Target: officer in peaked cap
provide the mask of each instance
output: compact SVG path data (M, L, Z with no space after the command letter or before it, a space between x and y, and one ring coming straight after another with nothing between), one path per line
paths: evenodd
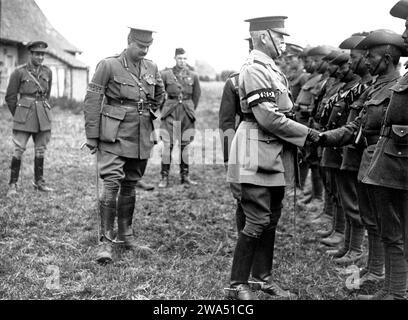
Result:
M162 71L161 74L167 95L167 98L162 107L161 120L161 137L164 144L163 149L162 158L160 188L164 188L168 187L172 151L175 143L179 140L180 148L180 173L181 183L187 186L199 184L189 177L189 164L188 147L194 138L195 123L196 119L195 113L198 106L201 94L200 84L198 74L187 67L187 52L182 48L175 48L175 57L176 65L172 68L168 68Z
M26 47L30 53L27 64L17 67L11 75L6 94L5 100L13 116L13 140L15 148L11 163L11 171L9 185L8 196L14 196L17 192L17 186L23 153L25 152L26 146L31 135L34 142L35 155L34 162L34 188L40 191L48 192L53 190L46 185L43 175L45 153L51 138L51 107L48 101L51 93L52 79L52 71L47 66L43 65L44 57L48 44L43 41L35 41L28 43Z
M284 47L284 37L287 33L284 27L285 16L248 19L250 23L250 33L253 40L254 49L241 69L239 77L239 94L243 119L238 128L232 142L228 166L227 181L241 184L241 203L245 216L245 226L239 234L231 270L231 279L227 297L231 299L247 300L256 298L249 285L248 279L251 273L256 282L254 289L259 289L268 294L287 298L293 295L283 290L273 281L271 271L273 263L274 243L276 227L281 215L282 202L286 181L285 173L293 170L293 160L285 162L289 148L285 143L302 147L307 139L316 139L316 132L290 119L293 104L291 100L286 77L277 67L273 59L281 55Z
M384 246L385 276L383 287L372 296L360 295L358 299L398 299L403 297L406 291L407 271L406 261L403 255L403 236L401 220L395 208L399 208L404 200L404 189L399 190L397 182L406 183L407 176L402 168L395 172L392 160L384 166L373 151L383 144L383 140L390 138L387 151L398 156L398 150L391 146L393 142L392 131L388 132L381 129L382 124L387 123L389 112L387 111L392 105L392 95L401 94L404 90L397 82L400 77L397 67L400 57L406 54L404 44L401 37L394 32L387 30L377 30L371 33L356 46L357 49L368 50L367 57L367 63L370 73L378 76L374 85L368 88L361 96L363 107L358 117L353 121L338 129L332 130L321 134L324 146L342 146L354 143L360 146L364 150L358 173L358 186L376 208L374 215L371 219L369 233L379 229ZM398 129L405 116L400 113L397 122ZM396 193L398 191L398 204L391 205ZM382 172L370 169L375 162ZM384 186L394 189L389 192L380 186ZM397 144L401 142L399 134L396 138ZM381 271L379 270L377 277L382 277ZM400 164L399 157L394 163ZM373 187L369 184L377 185L379 187ZM399 97L397 101L401 101Z
M112 262L112 244L120 244L129 249L140 249L141 247L134 236L132 225L135 202L135 185L143 177L154 142L152 138L152 133L154 129L152 121L157 117L157 111L164 98L164 89L162 80L156 64L145 57L153 40L153 31L136 28L130 28L128 39L128 47L120 54L104 59L98 64L84 100L85 129L87 140L87 144L91 152L97 152L97 159L100 176L103 180L103 193L100 204L101 236L95 259L100 263ZM117 238L114 239L114 223L117 214Z
M385 251L385 280L381 295L377 295L373 298L403 299L406 295L407 284L408 232L408 159L407 155L408 135L408 114L407 110L408 98L408 77L406 73L391 89L391 98L383 121L379 140L375 147L373 157L363 182L371 188L375 205L380 215L381 235ZM399 1L389 12L395 17L407 20L408 16L408 1ZM406 46L408 42L408 27L405 23L405 30L402 36L404 48L397 37L388 35L389 41L400 49L406 57ZM392 51L388 51L388 55L392 55Z
M28 50L31 52L45 52L47 51L48 45L46 42L42 41L32 41L34 42L29 42L26 47L27 47L27 51Z

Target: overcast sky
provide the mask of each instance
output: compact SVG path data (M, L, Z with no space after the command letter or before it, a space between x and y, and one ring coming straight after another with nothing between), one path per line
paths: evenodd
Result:
M144 27L157 31L154 35L155 41L151 47L147 57L157 63L160 69L172 66L175 47L184 47L188 52L191 65L197 59L206 61L219 72L225 69L239 70L247 54L247 44L244 39L248 36L249 25L244 20L250 18L274 15L287 15L286 25L291 36L286 38L286 42L294 42L303 46L325 44L337 46L352 33L377 29L389 29L402 34L405 21L390 16L389 11L398 0L241 0L75 0L35 0L54 27L69 41L83 51L79 59L88 64L92 71L99 60L122 51L127 45L128 26Z

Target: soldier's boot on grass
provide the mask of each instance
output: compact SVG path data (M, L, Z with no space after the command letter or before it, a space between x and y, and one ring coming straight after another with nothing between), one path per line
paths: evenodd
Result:
M160 188L167 188L169 185L169 180L170 164L166 164L162 163L161 175L161 179L158 186Z
M43 177L44 163L44 158L42 157L35 157L34 162L34 180L33 185L36 190L44 192L51 192L55 191L52 188L48 187Z
M21 164L21 159L17 159L16 157L13 157L11 163L11 170L10 175L9 186L7 194L7 197L12 197L16 195L17 193L17 183L18 181Z
M378 234L370 230L368 232L368 253L367 266L360 273L360 282L359 280L360 290L368 286L372 286L378 284L385 279L384 268L384 247L380 237Z
M250 288L254 290L260 290L270 295L289 299L297 297L288 291L282 289L277 283L273 281L271 272L273 263L274 247L276 227L272 227L264 230L259 240L258 246L256 248L252 266L252 274L253 282L250 282Z
M248 236L241 232L240 232L234 254L231 271L231 276L230 287L225 289L226 299L233 300L258 300L258 298L254 291L252 291L248 283L248 281L255 252L259 239Z
M346 255L350 248L351 231L351 227L349 223L346 223L344 233L344 238L343 242L340 247L341 248L327 250L326 253L333 258L333 261L340 258L344 257ZM335 231L334 230L333 232L328 238L335 235Z
M338 245L343 242L344 236L344 235L336 231L332 234L332 235L326 238L321 239L320 242L328 246L334 247Z
M189 178L189 167L188 156L187 149L186 151L187 146L181 146L181 159L180 168L181 184L195 186L199 184L195 181Z
M363 251L362 245L363 243L365 230L363 226L354 222L350 222L346 221L346 226L345 239L348 235L349 238L348 243L349 249L347 253L342 257L337 258L332 260L337 264L342 265L349 265L354 264L358 261L364 256ZM348 228L351 231L347 231ZM349 235L346 234L349 233Z
M117 243L123 246L127 249L133 250L145 254L150 254L154 252L152 249L145 245L141 245L136 239L133 232L132 226L133 214L135 206L135 196L125 196L119 195L118 200L118 207L117 211L118 221L118 228Z
M112 252L112 243L114 235L113 233L115 216L116 216L116 206L108 206L100 203L100 217L101 221L100 230L100 234L101 238L99 240L99 244L96 253L96 261L101 264L109 263L113 261Z

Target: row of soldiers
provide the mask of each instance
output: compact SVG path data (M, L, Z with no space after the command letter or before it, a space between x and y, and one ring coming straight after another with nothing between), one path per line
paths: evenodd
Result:
M259 163L255 174L259 179L248 178L247 167L239 162L243 152L240 147L242 132L251 127L260 134L257 156L262 157L262 141L274 144L271 133L280 139L280 159L269 153L271 163L278 160L285 162L285 142L299 146L299 171L296 178L305 204L315 201L324 203L323 211L309 218L312 223L331 221L331 229L318 231L319 241L329 247L327 254L332 257L334 263L347 266L355 263L363 258L363 242L366 231L368 236L368 254L367 265L359 271L359 285L366 293L374 288L374 292L359 295L358 299L406 299L408 267L407 233L408 193L408 121L406 107L408 85L406 76L401 78L399 71L400 57L408 56L407 31L402 35L383 29L365 33L356 33L347 38L336 49L324 45L305 49L289 43L284 54L279 48L279 35L286 35L282 22L285 17L268 17L250 20L250 57L239 73L232 75L225 85L220 110L220 125L231 190L237 202L236 218L239 235L231 273L231 283L226 296L233 299L256 299L253 289L259 289L269 294L289 298L294 295L280 288L273 280L271 273L275 232L280 215L278 189L270 187L281 185L275 179L279 169ZM290 121L290 112L282 102L285 97L285 85L289 86L299 127ZM401 0L390 11L394 17L408 19L408 1ZM311 173L311 189L307 197L304 189L309 169ZM272 50L266 40L260 44L256 31L270 38ZM236 129L237 133L232 141L225 132ZM303 136L303 143L299 142L304 127L310 128ZM283 79L280 71L284 71L289 83ZM273 191L275 195L268 198L266 194ZM256 283L247 280L251 274ZM277 119L274 126L268 122ZM265 59L263 53L274 60Z

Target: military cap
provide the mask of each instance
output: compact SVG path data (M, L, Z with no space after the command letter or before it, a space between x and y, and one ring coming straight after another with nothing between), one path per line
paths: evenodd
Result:
M42 41L31 41L33 42L29 42L26 47L27 47L28 50L32 52L46 52L46 48L48 48L48 44L46 42Z
M307 54L309 56L323 55L324 56L328 55L332 50L331 51L330 47L322 45L323 46L320 46L314 47L309 50Z
M400 49L403 57L408 55L407 49L404 43L404 41L401 35L393 31L385 29L379 29L381 30L376 30L372 32L354 48L356 49L367 50L371 48L376 46L387 45L392 45Z
M152 35L155 31L148 30L130 27L129 40L129 42L136 42L142 45L146 46L150 46L153 42L153 37Z
M182 55L186 53L186 51L182 48L176 48L175 52L175 56L180 55Z
M340 53L337 57L331 60L330 63L335 65L340 66L350 61L350 55L347 53Z
M285 31L284 20L288 18L285 16L270 16L266 17L263 17L248 19L244 21L250 23L250 30L248 31L256 31L269 30L288 36L290 35Z
M360 42L367 37L366 36L358 35L354 35L344 40L339 46L339 48L344 49L355 49L355 48L359 42Z
M322 58L322 60L326 61L330 61L334 59L342 53L340 50L332 50L329 54Z
M396 3L390 11L390 14L395 17L403 19L407 19L408 15L408 0L400 0L397 4Z

